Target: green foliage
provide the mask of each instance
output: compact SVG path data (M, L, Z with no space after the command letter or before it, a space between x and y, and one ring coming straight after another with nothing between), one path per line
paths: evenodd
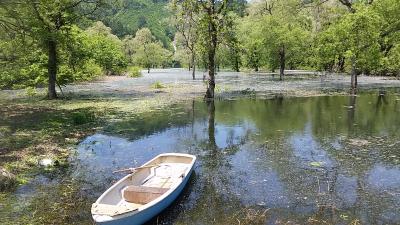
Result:
M91 122L95 120L95 116L94 116L93 112L86 110L83 110L79 111L72 113L72 119L74 124L76 125L80 125L85 124Z
M124 39L124 43L126 55L132 63L132 64L141 66L149 70L153 67L163 67L168 65L171 61L172 55L167 49L163 48L162 43L156 40L148 28L144 28L138 31L137 30L135 37L133 38L130 36Z
M258 71L259 67L264 64L263 61L265 58L262 53L263 53L262 43L263 38L261 32L259 32L261 29L261 24L260 17L252 17L248 16L250 17L243 18L239 27L239 41L243 49L242 59L245 66L252 69Z
M46 65L47 59L45 54L40 50L35 42L31 39L8 35L4 33L0 35L0 45L1 49L0 54L0 88L24 88L28 86L44 85L46 81L46 76L47 72ZM29 49L25 46L29 46L33 49Z
M153 87L151 88L157 89L161 89L167 87L161 83L162 82L157 81L151 85Z
M163 43L163 46L168 47L170 44L170 40L173 38L174 28L170 26L168 18L172 15L169 12L166 7L169 0L154 1L146 0L105 0L106 6L99 9L94 15L95 20L100 20L110 27L117 36L121 38L135 33L139 30L146 27L150 29L154 36Z
M283 1L270 0L266 1L256 1L249 4L248 11L249 15L239 20L239 41L243 52L242 57L243 65L256 70L260 67L267 67L273 71L281 65L280 48L285 50L285 69L299 69L304 68L343 72L350 72L352 59L354 61L356 73L369 74L400 74L398 51L400 40L400 23L398 19L400 12L400 2L396 0L366 1L350 2L350 5L345 6L328 1L323 2L317 1L309 1L300 3L296 0L287 0Z
M127 72L128 76L134 78L142 76L141 72L142 70L142 68L137 66L129 66Z
M115 36L111 34L111 30L99 21L85 31L76 26L71 26L65 42L60 43L58 50L58 60L57 85L63 85L75 82L92 80L105 73L110 74L120 74L126 69L126 59L122 49L122 42ZM0 40L1 45L4 50L0 62L2 66L0 71L1 75L0 80L0 88L19 88L43 86L47 84L48 77L47 70L47 63L48 57L43 49L36 44L36 41L28 37L11 39L5 35ZM23 48L24 45L29 45L30 49Z
M27 96L31 96L32 97L36 95L37 95L37 93L36 88L32 87L29 87L25 88L25 89Z
M372 73L376 74L380 70L382 57L380 42L380 33L383 22L381 17L370 7L362 4L355 6L356 12L347 14L338 22L330 26L320 34L318 41L319 44L317 48L319 68L324 69L332 70L333 67L338 64L340 59L347 59L346 63L348 69L351 65L351 60L354 61L357 72L368 74Z
M261 66L267 67L273 71L285 64L289 68L300 68L307 64L310 53L308 50L311 43L311 22L302 11L297 11L297 1L287 1L281 2L275 1L270 12L266 13L258 11L258 5L256 4L248 17L243 19L240 27L241 41L244 48L244 57L245 65L256 70Z
M111 33L111 29L105 26L102 22L98 21L93 26L88 28L86 31L89 35L90 40L89 44L93 58L97 64L99 64L107 74L121 74L127 65L126 59L124 54L122 50L122 43L119 38Z

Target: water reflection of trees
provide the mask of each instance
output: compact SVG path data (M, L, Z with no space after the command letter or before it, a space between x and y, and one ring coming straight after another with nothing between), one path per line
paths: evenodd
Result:
M230 158L240 150L240 146L246 142L248 132L245 132L242 140L237 143L233 142L234 137L232 132L226 138L225 142L229 144L221 148L217 143L216 138L221 138L216 135L216 108L214 100L205 103L207 111L207 139L199 142L196 154L200 160L202 169L197 182L202 185L196 189L196 205L186 213L191 216L189 220L195 223L216 224L230 224L237 223L238 220L244 221L248 215L248 209L243 205L238 197L232 194L230 190L230 181L236 178L230 171L232 167ZM258 215L254 219L264 222L265 216L258 213L258 211L250 210L250 212L254 212Z
M350 138L368 138L384 134L398 138L400 133L400 119L396 114L395 104L386 104L391 101L385 97L374 95L367 95L343 97L324 97L305 99L278 99L267 101L262 104L256 100L249 100L232 103L224 108L224 104L218 109L224 112L235 112L233 116L217 118L217 121L222 121L226 123L233 123L236 119L253 121L260 135L252 137L260 144L268 140L266 149L268 157L272 159L272 165L278 172L290 193L304 194L318 203L320 216L330 215L330 220L334 220L339 215L335 215L335 208L344 200L337 194L338 176L345 177L340 179L355 179L355 191L358 195L356 202L350 207L354 210L361 210L366 207L364 202L368 202L368 211L374 211L370 219L379 221L378 213L384 213L391 205L387 198L380 203L374 203L380 194L372 194L365 190L364 178L380 157L385 158L393 151L373 151L372 149L350 148L345 141ZM326 156L336 163L332 168L312 168L305 162L298 162L291 152L291 147L287 145L287 137L294 133L302 133L308 120L312 125L312 131L309 135L319 144L318 148L322 151L326 152ZM341 145L341 152L333 148L331 143L339 138ZM370 152L377 154L371 157ZM373 104L375 98L377 103Z

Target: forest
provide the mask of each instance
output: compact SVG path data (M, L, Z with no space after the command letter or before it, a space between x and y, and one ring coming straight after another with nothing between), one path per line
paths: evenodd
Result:
M49 99L58 97L56 88L71 83L92 80L104 75L118 75L139 76L142 68L150 72L152 68L181 67L190 68L194 80L196 67L209 72L208 96L212 98L215 85L214 76L218 70L245 71L266 71L279 72L279 79L284 80L284 70L302 69L333 73L347 73L352 75L352 87L356 87L358 75L400 76L400 1L396 0L257 0L252 1L238 0L210 0L204 1L186 0L182 1L174 0L62 0L58 1L46 0L5 0L0 2L0 63L0 89L13 89L47 87Z

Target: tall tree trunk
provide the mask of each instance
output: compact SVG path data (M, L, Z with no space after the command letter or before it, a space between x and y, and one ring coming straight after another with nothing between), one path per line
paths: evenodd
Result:
M148 73L150 73L150 67L146 68L148 69Z
M338 72L343 73L344 71L345 62L345 58L344 56L340 56L338 59Z
M208 81L207 89L205 97L207 99L212 99L214 98L215 80L215 57L217 45L217 29L215 24L211 22L210 24L209 22L209 30L210 40L208 52L208 70L209 74Z
M352 57L351 60L351 88L352 94L355 94L357 87L357 77L356 64L355 57Z
M282 81L283 79L285 67L285 47L284 45L280 47L279 53L280 69L280 78L278 78Z
M234 56L235 60L234 65L234 69L236 72L240 72L239 59L238 55L239 54L235 53L235 58Z
M192 77L194 81L195 79L195 74L196 66L195 59L195 55L193 52L191 57L192 71Z
M49 78L48 83L48 97L49 99L53 99L57 98L56 88L57 68L57 44L55 40L50 39L47 44L48 46L48 74Z

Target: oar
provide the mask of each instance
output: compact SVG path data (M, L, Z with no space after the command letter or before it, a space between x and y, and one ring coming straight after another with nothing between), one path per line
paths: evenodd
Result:
M157 166L158 165L148 165L144 166L133 168L120 169L120 170L113 171L113 173L124 172L133 172L137 170L145 168L149 168Z

